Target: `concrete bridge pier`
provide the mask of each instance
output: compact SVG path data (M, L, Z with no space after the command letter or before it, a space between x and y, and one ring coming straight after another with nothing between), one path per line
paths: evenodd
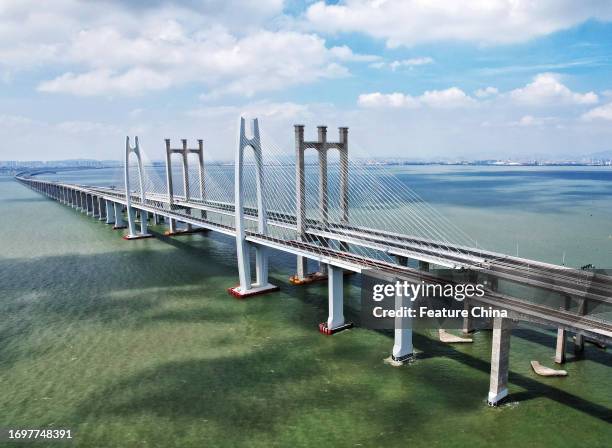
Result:
M93 196L89 195L91 194L86 194L86 198L87 216L93 216L94 211L93 204Z
M581 334L576 334L574 338L574 349L575 353L579 353L583 352L584 348L584 336ZM587 312L587 300L584 298L580 299L577 311L577 314L581 315L585 315Z
M395 317L394 342L391 357L393 361L400 362L409 361L414 355L413 343L412 320L410 317ZM395 309L398 310L404 307L410 308L413 303L409 297L395 295Z
M268 259L267 248L262 246L255 246L256 266L256 285L266 285L269 283L268 281L269 263Z
M566 356L566 333L565 329L558 328L557 333L556 344L555 357L554 359L555 363L561 364L565 362Z
M98 199L99 219L100 221L104 221L106 219L106 215L107 213L105 200L101 197L99 195Z
M324 334L331 335L352 327L354 324L345 322L344 311L343 309L344 305L343 295L344 289L344 269L330 265L329 264L327 269L328 275L328 317L327 321L319 324L319 331Z
M508 383L509 361L512 321L507 318L495 317L493 321L492 350L490 380L490 384L487 403L491 406L497 406L508 394Z
M566 330L562 328L557 328L557 334L555 352L555 357L554 359L555 363L561 364L565 362L566 356L566 340L567 336L566 334ZM560 307L561 310L566 310L570 308L571 302L571 296L565 296L563 306Z
M114 207L115 222L114 229L125 229L126 225L123 216L123 205L119 203L114 203Z
M192 224L190 223L185 223L186 225L186 231L188 232L192 232L193 230ZM187 215L191 215L192 211L191 208L187 208L186 207L185 212Z
M99 201L97 196L91 195L92 207L92 217L97 218L101 217L100 216L100 212Z
M175 234L177 231L177 223L176 219L169 218L168 227L168 234Z
M394 342L391 357L393 361L400 362L404 362L409 360L414 356L413 345L412 323L410 318L395 317ZM413 303L409 298L395 295L395 309L401 309L401 307L411 307ZM396 255L396 263L402 266L408 266L408 257Z
M106 220L105 223L108 224L114 224L115 222L115 209L114 205L110 200L106 200L105 203L106 216Z
M140 231L137 231L136 222L136 212L137 210L133 207L128 207L127 211L128 217L128 235L124 236L124 238L129 240L134 239L139 239L143 238L152 237L152 235L148 233L146 214L147 212L140 211L141 215L140 224Z

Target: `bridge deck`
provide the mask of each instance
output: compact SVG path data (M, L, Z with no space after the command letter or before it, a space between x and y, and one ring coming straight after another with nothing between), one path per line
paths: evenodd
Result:
M350 244L377 250L388 255L398 255L417 259L452 268L470 269L481 274L493 276L523 285L536 287L571 297L608 304L612 303L612 277L492 252L373 229L334 223L325 226L314 220L307 220L307 233L316 237L333 239ZM332 249L310 242L282 239L247 231L247 240L253 243L292 253L357 272L373 269L389 275L394 275L414 281L441 282L440 278L426 272L375 258L367 257L350 252ZM590 316L581 315L568 310L557 309L487 290L485 296L474 300L494 307L508 310L514 318L569 330L607 344L612 343L612 325L609 321ZM176 197L172 206L165 195L149 194L144 205L135 194L131 199L134 208L164 216L235 237L235 226L187 214L186 209L194 209L234 218L234 204L224 202L192 200ZM125 193L113 189L19 178L24 183L41 183L73 189L126 205ZM269 210L267 218L269 225L296 231L296 216ZM257 220L257 209L245 208L245 218L252 221Z

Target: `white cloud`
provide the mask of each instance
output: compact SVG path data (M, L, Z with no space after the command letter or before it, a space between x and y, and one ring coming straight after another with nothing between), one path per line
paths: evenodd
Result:
M7 129L8 128L14 129L17 128L26 128L36 124L37 122L27 117L16 115L0 114L0 127Z
M419 107L419 101L412 96L399 93L383 94L379 92L375 92L373 93L361 94L358 98L358 104L363 107L370 108L384 108L388 107L395 108L412 108Z
M262 91L277 90L322 79L347 76L349 72L342 62L369 62L377 60L377 56L356 54L347 46L328 47L324 39L314 34L296 31L264 29L261 24L282 12L283 0L267 0L257 3L235 0L180 3L158 2L131 7L119 1L96 3L71 0L58 0L41 8L30 0L10 1L0 8L0 73L3 79L10 79L11 73L37 66L56 69L57 77L41 81L39 91L89 96L94 95L134 95L189 83L201 84L207 95L235 94L249 96Z
M529 0L496 0L461 2L450 0L425 1L421 0L391 1L385 0L346 0L338 4L327 4L321 0L309 7L305 15L309 25L322 32L361 32L385 40L389 48L404 45L410 46L425 42L448 40L472 41L492 44L520 42L572 27L589 19L612 20L612 2L598 1L576 2L572 0L540 0L536 2Z
M489 86L489 87L478 89L474 92L474 95L479 98L485 98L492 97L498 95L499 92L497 88Z
M391 70L395 71L400 68L404 67L408 67L412 69L413 67L431 64L435 61L430 57L421 57L417 58L413 58L402 60L394 60L387 65L391 68Z
M281 89L293 85L313 82L323 78L347 77L349 71L337 61L344 60L358 60L366 56L353 54L347 47L326 48L324 40L315 35L285 31L273 32L261 30L239 39L222 29L216 29L214 33L200 33L190 34L175 22L168 22L157 31L145 30L136 38L121 34L118 30L103 28L80 33L68 50L69 58L93 69L80 73L66 73L52 80L41 83L38 90L49 92L61 92L79 95L130 94L135 95L146 91L163 89L189 82L199 82L209 87L208 95L229 93L250 96L257 92Z
M426 91L420 98L421 102L431 107L444 109L468 107L475 105L476 101L467 95L460 89L456 87L452 87L444 90L438 90Z
M163 89L168 87L172 82L168 77L147 69L136 68L120 74L107 70L99 70L81 74L66 73L52 80L42 82L37 89L42 92L67 93L84 96L90 96L110 94L137 95L145 91Z
M357 54L352 51L347 45L332 47L330 50L331 53L340 60L345 61L354 61L365 62L376 61L380 59L380 56L375 55L363 54Z
M61 131L71 134L85 134L83 135L96 134L102 135L109 134L121 134L121 129L117 126L104 123L85 121L65 121L57 124L56 128Z
M583 114L582 118L587 121L596 120L600 119L601 120L612 120L612 103L607 103L607 104L600 106L589 111Z
M544 73L536 76L531 83L522 88L512 90L509 94L511 99L520 104L535 106L543 106L561 104L579 105L584 104L593 104L598 101L598 97L594 92L578 93L572 91L559 81L559 76L551 73Z
M476 104L475 100L467 95L460 89L456 87L452 87L444 90L433 90L424 92L421 96L415 97L401 93L384 94L377 92L358 95L358 104L363 107L370 108L383 108L387 107L394 108L415 108L424 105L434 108L443 109L451 109L472 106Z
M554 123L558 121L558 119L554 117L538 117L531 115L526 115L521 117L519 121L510 123L510 126L531 127L537 126L540 127L549 124Z

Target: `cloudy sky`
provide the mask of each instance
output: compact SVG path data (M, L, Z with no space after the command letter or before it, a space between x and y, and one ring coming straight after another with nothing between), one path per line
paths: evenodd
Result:
M203 138L210 158L231 159L239 114L259 117L265 133L281 146L291 149L293 124L349 126L352 154L376 156L498 158L539 156L560 157L612 150L612 0L473 0L348 0L336 2L284 0L98 0L0 0L0 159L120 158L126 134L137 135L152 158L162 157L163 138ZM308 128L306 134L314 137L314 129Z

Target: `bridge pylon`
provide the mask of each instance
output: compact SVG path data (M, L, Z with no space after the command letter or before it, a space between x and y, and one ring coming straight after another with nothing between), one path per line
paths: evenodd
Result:
M339 188L340 194L340 225L347 225L349 216L348 149L348 127L339 127L339 138L337 142L328 142L327 137L327 126L318 126L318 139L314 141L304 141L304 125L294 125L296 160L296 213L298 240L306 240L306 193L305 170L305 153L307 149L315 149L318 154L319 186L318 209L320 222L326 231L329 224L328 160L328 149L338 149L340 158ZM305 257L297 256L297 274L289 279L292 284L303 284L327 278L327 268L326 264L320 264L318 272L308 274L307 261ZM348 250L346 243L341 242L339 246L340 250ZM327 240L321 239L322 244L327 246Z
M147 225L148 211L141 211L140 228L140 232L136 232L136 211L132 204L132 192L130 184L129 165L130 154L134 154L137 159L137 166L139 183L140 201L141 205L146 205L146 201L144 177L144 171L140 149L138 137L135 137L135 145L133 148L130 144L129 135L126 139L125 165L124 169L125 187L125 193L127 209L128 225L128 234L124 238L129 240L152 237L148 232Z
M257 208L258 214L257 228L258 234L268 235L267 220L267 211L264 181L263 158L259 128L257 119L253 119L251 125L252 137L246 137L245 119L240 117L240 128L235 157L234 175L235 219L236 244L240 285L228 289L229 293L238 298L243 298L272 291L278 290L278 287L268 283L268 255L266 246L254 245L256 256L256 281L252 283L250 260L250 244L246 239L244 211L244 184L243 180L244 168L244 151L250 146L254 152L255 165Z
M202 138L197 140L198 146L195 148L188 147L186 139L181 139L182 146L179 148L171 148L171 139L165 139L166 151L166 175L168 200L170 208L176 207L176 203L174 194L172 164L172 154L179 154L181 158L184 198L182 198L187 203L191 198L189 174L189 162L188 158L189 154L196 154L198 157L198 177L200 200L203 204L206 199L206 193L204 177L204 159L203 157L204 151ZM177 219L170 219L168 235L178 235L184 233L189 233L193 231L191 224L187 224L187 232L177 232ZM191 214L191 208L185 208L185 214ZM206 211L201 211L201 217L206 219Z

